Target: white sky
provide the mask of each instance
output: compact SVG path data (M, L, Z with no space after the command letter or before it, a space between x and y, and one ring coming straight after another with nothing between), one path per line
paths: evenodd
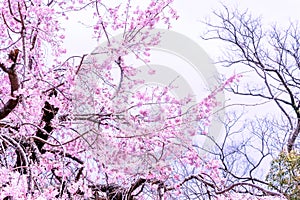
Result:
M175 1L175 6L178 12L180 17L178 21L174 23L174 30L182 33L190 37L199 43L207 52L213 58L215 53L216 47L210 42L205 42L200 39L200 35L204 32L204 28L200 21L205 20L206 17L212 17L212 10L217 10L222 7L221 3L229 7L236 8L236 7L240 10L248 9L255 17L261 15L263 19L266 24L277 23L285 26L289 25L290 20L300 19L300 14L299 10L300 6L300 1L296 0L229 0L225 1L215 0L186 0L188 1L180 0Z
M211 58L215 58L221 55L217 55L221 53L220 46L218 46L217 42L209 41L203 41L200 37L205 30L205 26L200 21L204 21L206 17L213 17L212 11L220 9L222 7L221 2L225 5L232 8L237 8L241 11L248 9L249 13L252 13L254 17L262 16L263 24L272 26L271 25L275 23L284 27L289 26L290 22L300 20L300 11L299 13L300 4L300 0L225 0L227 1L213 0L175 0L175 5L180 17L178 21L173 24L175 30L188 36L195 41L209 54ZM265 116L269 110L274 114L275 106L268 106L264 105L255 109L251 108L248 114ZM235 98L235 101L241 103L253 103L258 100L247 97L243 98ZM232 98L228 93L226 99ZM268 168L268 164L264 164L266 170Z
M205 20L206 17L213 17L212 11L220 9L222 6L220 0L176 0L174 5L180 17L177 21L173 23L173 30L185 35L197 42L208 54L212 58L216 58L220 52L220 46L211 41L203 41L200 37L205 30L205 26L199 21ZM262 15L264 24L269 25L276 23L280 25L287 26L289 25L290 21L294 21L300 19L300 11L299 13L300 4L300 0L227 0L223 2L226 6L236 8L236 7L240 10L248 9L251 14L252 12L254 17ZM93 51L97 45L91 38L92 34L85 29L82 25L78 24L78 21L83 21L87 22L90 20L83 15L79 16L76 14L68 24L66 24L67 37L66 46L70 47L69 54L74 55L80 55L84 53L88 53Z
M212 17L212 11L221 8L222 1L226 6L233 7L237 7L241 10L248 9L255 16L263 15L263 19L266 24L276 23L287 26L291 20L300 19L300 14L299 10L300 6L300 1L296 0L229 0L225 1L217 0L175 0L174 6L180 17L178 20L173 23L173 30L181 33L198 42L207 52L211 57L215 57L216 51L219 48L212 42L204 42L200 37L205 29L203 25L200 21L205 20L206 17ZM66 25L67 39L66 43L67 47L71 47L70 54L80 54L90 52L98 45L91 40L91 33L85 29L82 25L78 24L78 21L89 22L89 18L83 15L75 14Z
M262 16L265 25L270 25L274 23L285 26L285 27L289 25L290 21L294 21L300 18L300 11L299 13L300 4L300 0L228 0L224 1L218 0L175 0L174 6L180 16L178 20L174 22L172 30L176 31L185 35L197 42L208 54L214 60L221 55L221 50L222 46L218 46L218 43L213 41L205 41L200 38L206 28L201 22L205 20L208 17L213 19L212 11L222 9L222 3L229 7L236 8L236 7L240 10L248 9L251 14L252 12L254 17L258 16ZM87 13L87 15L80 15L79 17L77 13L69 18L71 19L66 26L67 38L66 43L69 55L80 55L84 53L88 53L93 51L97 45L92 39L92 33L81 24L77 22L80 21L86 23L90 22L90 18L86 16L91 13ZM233 73L232 71L228 71L228 73ZM143 2L142 0L138 2Z
M279 25L284 27L288 27L291 21L295 21L300 20L300 14L299 10L300 6L300 0L229 0L225 1L217 0L190 0L186 1L180 0L175 1L175 7L176 7L180 17L177 22L173 23L173 30L179 32L188 36L195 41L208 53L210 57L216 61L216 57L221 56L221 49L225 50L224 46L220 45L217 41L206 41L202 40L200 36L205 32L207 28L201 21L205 21L208 16L212 21L214 18L212 11L222 9L222 3L230 8L238 8L240 12L248 9L249 13L253 14L253 18L261 16L263 21L263 25L267 26L271 26L275 23ZM228 72L229 73L233 73L233 72L223 68L222 73ZM250 104L251 100L248 100Z

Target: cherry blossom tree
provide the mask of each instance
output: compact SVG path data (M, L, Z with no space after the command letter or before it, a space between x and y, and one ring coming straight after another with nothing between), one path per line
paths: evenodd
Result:
M195 181L203 192L194 198L224 199L246 197L233 189L241 185L257 189L265 195L281 196L280 194L269 191L249 183L239 183L226 188L217 161L200 155L192 143L190 137L196 134L204 134L205 127L209 126L211 113L218 104L215 97L225 86L235 81L238 77L234 76L218 87L200 102L192 102L192 106L186 107L193 100L190 96L178 100L171 94L173 85L158 87L148 90L130 91L134 85L143 85L143 80L134 80L138 70L127 61L127 54L133 54L145 63L149 62L150 47L159 44L160 35L150 32L159 24L171 28L171 21L179 18L172 6L172 0L148 0L146 6L134 6L133 0L115 4L102 1L62 0L1 0L0 33L1 40L0 49L1 54L0 123L0 174L0 198L5 199L166 199L182 198L186 196L182 188ZM91 54L73 55L65 59L68 51L64 46L65 33L61 23L68 20L68 13L84 11L88 9L93 19L92 30L96 40L106 39L106 44ZM194 169L193 173L181 174L183 167ZM112 33L122 33L122 40L114 40ZM100 62L96 58L103 55L105 59ZM155 69L149 68L149 74L155 73ZM154 107L161 114L153 113Z

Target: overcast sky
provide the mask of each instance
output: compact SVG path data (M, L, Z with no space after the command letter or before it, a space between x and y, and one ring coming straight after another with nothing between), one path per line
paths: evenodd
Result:
M213 57L217 47L210 42L204 42L200 37L204 30L204 26L201 22L207 17L212 18L212 10L217 10L222 7L221 3L223 2L226 6L232 7L236 7L242 10L248 9L255 16L262 16L264 21L266 24L277 23L283 25L288 25L290 21L294 21L300 18L300 14L299 10L300 6L300 1L296 0L229 0L225 1L217 0L175 0L174 5L180 17L178 20L173 23L173 30L181 33L191 38L196 41L206 50L209 55ZM78 21L82 21L86 22L89 21L88 17L83 15L79 16L76 13L67 24L67 29L68 39L66 44L68 47L72 46L72 50L68 52L74 54L86 53L92 51L97 45L91 38L91 33L87 31L82 25L78 24Z
M283 26L287 27L291 21L295 21L300 19L300 11L299 13L300 4L300 0L228 0L224 1L218 0L175 0L174 6L180 16L178 20L174 21L172 30L184 34L199 44L208 54L215 61L221 52L222 46L217 46L217 43L210 41L205 41L201 39L201 36L207 28L201 21L205 21L206 18L214 19L213 10L218 10L222 8L222 3L227 6L233 8L237 8L241 11L246 9L255 16L262 16L263 22L266 26L276 23ZM92 33L85 28L82 24L78 23L80 21L84 23L90 23L90 12L85 13L80 15L76 14L70 17L70 21L65 25L67 34L67 39L66 44L68 51L68 55L80 55L92 52L98 44L92 38ZM227 71L226 71L226 73L232 73Z
M205 20L205 18L211 18L213 21L213 16L212 11L222 9L222 2L227 6L233 8L237 8L241 11L247 9L254 17L262 16L264 25L278 24L287 27L291 21L295 21L300 19L300 11L299 13L300 4L300 0L228 0L224 1L216 0L175 0L174 6L180 16L179 20L174 22L172 30L183 34L194 40L196 42L206 51L211 58L216 58L220 48L214 42L208 41L204 41L200 38L206 28L201 22ZM78 21L89 22L87 15L79 15L76 13L66 25L67 37L66 45L69 50L69 55L80 55L84 53L88 53L93 51L97 45L92 39L92 34L83 26L78 23Z
M175 0L174 6L180 16L178 20L174 21L172 30L183 34L194 40L196 42L205 50L212 59L216 60L221 52L222 46L217 46L217 43L210 41L205 41L200 38L206 28L202 22L207 18L214 19L212 12L214 10L218 10L222 8L222 3L227 6L233 8L237 8L241 11L248 9L250 13L252 13L254 17L258 16L262 16L264 24L267 26L275 23L287 27L291 21L295 21L300 19L300 11L299 13L300 4L300 0L228 0L224 1L218 0ZM70 17L70 21L65 25L67 33L67 37L66 45L68 49L68 55L80 55L92 52L98 44L92 38L92 33L85 28L82 24L78 23L80 21L84 23L90 23L89 11L84 14L78 15L78 13ZM226 73L232 73L227 71L226 71Z
M300 1L296 0L229 0L225 1L215 0L190 0L186 1L182 0L175 0L175 6L178 12L180 17L177 22L174 23L174 30L183 33L188 36L197 41L212 57L215 52L214 47L211 42L205 42L199 38L203 32L205 27L199 22L203 20L208 17L213 19L212 11L220 9L222 6L222 1L227 7L237 8L241 11L247 9L255 16L262 16L264 24L269 24L276 23L284 26L288 26L290 21L294 21L300 18L300 14L299 10L300 6Z

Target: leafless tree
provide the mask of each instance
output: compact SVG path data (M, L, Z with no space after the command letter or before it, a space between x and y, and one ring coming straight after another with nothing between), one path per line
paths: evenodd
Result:
M259 97L268 100L273 101L278 107L288 123L287 125L290 130L286 141L286 145L288 152L295 148L296 141L300 132L300 113L299 111L300 105L300 37L299 26L297 22L292 23L285 29L276 25L268 27L262 23L262 19L253 17L248 11L240 12L237 10L231 10L224 5L224 10L219 12L213 12L219 22L214 23L206 22L209 29L204 39L209 40L216 40L223 41L228 46L226 57L218 62L227 67L244 66L248 67L255 76L254 78L259 81L261 87L253 87L253 84L247 82L246 87L232 87L231 91L235 94L252 97Z
M253 17L249 11L240 12L238 9L231 9L225 6L219 11L212 12L216 18L213 22L209 21L204 22L207 26L207 31L203 37L206 40L216 40L222 43L226 49L224 56L220 58L217 62L221 66L237 70L238 73L245 69L252 80L241 78L240 82L232 85L228 89L231 93L242 99L246 97L267 102L268 111L264 111L264 107L260 104L253 104L250 109L255 109L265 116L252 120L245 121L245 114L229 116L224 122L225 132L225 139L220 143L216 143L216 150L211 152L221 160L225 177L228 177L229 184L233 184L240 181L248 182L265 187L269 184L265 180L265 175L258 175L258 171L266 166L267 163L285 149L288 153L299 150L298 144L300 130L300 33L298 22L290 22L288 27L282 27L276 24L270 25L263 24L263 18L259 17ZM238 109L250 103L246 101L239 103ZM277 191L282 192L279 188L273 187ZM242 124L237 125L237 122L242 122Z

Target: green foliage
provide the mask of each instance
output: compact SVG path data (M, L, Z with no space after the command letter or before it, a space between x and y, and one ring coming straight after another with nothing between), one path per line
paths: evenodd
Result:
M266 179L269 183L271 188L276 188L278 189L285 194L286 197L290 200L300 200L300 154L295 151L291 151L290 153L286 152L281 152L277 158L272 161L270 170L266 178Z

